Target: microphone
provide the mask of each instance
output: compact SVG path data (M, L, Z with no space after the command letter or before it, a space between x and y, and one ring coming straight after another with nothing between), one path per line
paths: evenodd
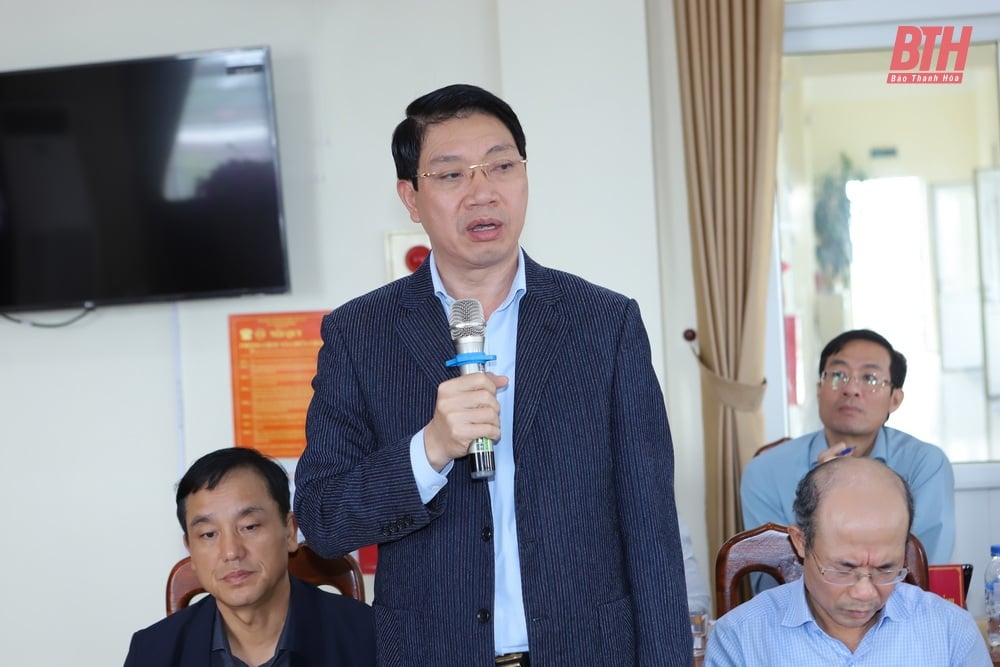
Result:
M484 355L485 333L486 329L484 312L481 303L475 299L463 299L454 301L450 310L450 330L456 351L456 357L446 362L446 366L451 367L458 366L461 376L485 372L485 362L495 360L495 355ZM493 480L495 473L495 459L492 439L485 437L478 437L469 444L470 472L472 479Z

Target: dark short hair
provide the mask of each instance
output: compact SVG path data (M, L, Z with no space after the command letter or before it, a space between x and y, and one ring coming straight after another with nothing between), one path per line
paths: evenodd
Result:
M406 109L406 118L394 129L391 147L398 179L411 181L416 190L418 186L417 171L424 137L428 126L456 118L463 118L478 113L486 114L495 117L510 131L521 158L527 158L525 136L517 116L507 103L495 95L477 86L466 84L453 84L428 93L411 102Z
M829 357L838 353L849 343L856 340L868 341L880 345L888 351L890 358L890 380L893 388L902 389L907 371L907 362L905 356L894 348L885 337L869 329L858 329L844 332L832 339L824 348L820 356L819 369L819 375L826 370L826 363Z
M793 508L796 524L803 533L806 551L811 551L817 530L815 515L824 494L829 488L838 468L850 461L850 457L841 457L816 466L798 482ZM908 514L907 533L912 529L914 511L914 501L909 486L905 479L879 459L867 459L883 466L896 477L904 490Z
M242 447L232 447L217 450L204 455L193 464L178 483L176 495L176 505L177 517L185 535L187 535L186 514L186 502L188 497L194 493L203 489L214 490L227 474L236 469L248 469L254 471L264 480L270 495L277 504L282 517L286 517L291 510L288 474L282 466L274 460L265 456L255 449Z

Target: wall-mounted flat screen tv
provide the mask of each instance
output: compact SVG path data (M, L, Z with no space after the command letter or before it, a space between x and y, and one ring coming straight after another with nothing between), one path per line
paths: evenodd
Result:
M255 47L0 73L0 313L7 312L283 292L289 289L269 48Z

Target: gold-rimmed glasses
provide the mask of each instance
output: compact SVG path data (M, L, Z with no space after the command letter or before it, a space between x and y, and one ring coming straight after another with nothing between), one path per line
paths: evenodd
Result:
M434 189L446 191L462 189L471 182L477 172L481 172L486 179L494 183L504 183L513 181L521 177L524 173L527 160L518 156L506 156L482 163L465 166L450 166L438 171L418 173L416 177L424 180Z
M835 391L848 386L851 382L855 382L859 388L862 388L873 394L878 393L891 384L891 379L885 379L874 373L864 373L857 375L851 375L841 371L836 370L834 371L823 371L820 376L820 380L823 385L831 390Z
M865 572L858 570L844 570L823 567L814 554L810 553L823 580L831 584L839 586L851 586L855 585L865 578L869 578L874 586L887 586L896 584L903 580L909 572L908 568L892 569L875 569L869 572Z

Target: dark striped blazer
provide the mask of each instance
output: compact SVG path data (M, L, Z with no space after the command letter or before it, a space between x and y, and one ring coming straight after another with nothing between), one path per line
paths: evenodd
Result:
M669 667L690 665L692 645L674 498L672 445L662 393L651 363L648 339L635 301L571 275L542 267L526 256L526 291L519 308L514 419L515 499L524 602L533 667L580 665ZM492 665L493 549L488 486L471 480L466 461L457 460L442 491L427 506L421 502L409 463L409 441L432 417L438 384L456 374L443 363L455 355L444 310L434 294L427 262L412 275L346 303L324 318L314 396L307 415L307 447L296 467L295 513L309 545L328 557L378 542L379 560L374 599L380 665L428 667Z

